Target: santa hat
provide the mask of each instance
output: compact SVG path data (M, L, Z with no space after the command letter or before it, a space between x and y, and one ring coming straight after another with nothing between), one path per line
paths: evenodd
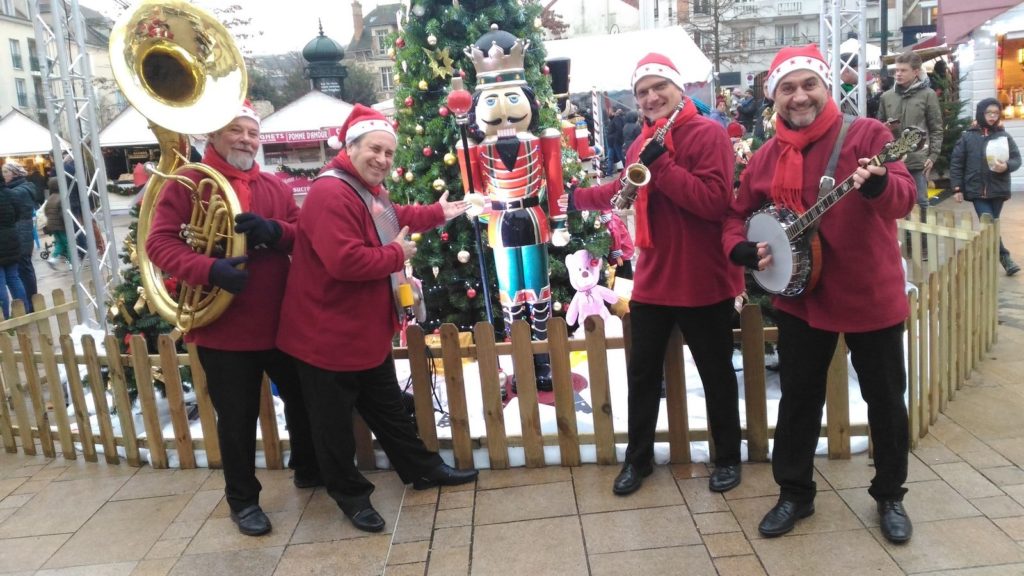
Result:
M637 83L643 78L647 76L657 76L668 80L682 90L683 84L682 78L677 68L669 58L661 54L651 52L639 61L633 74L631 83L635 92Z
M236 116L236 118L241 117L249 118L255 121L258 127L261 123L261 118L254 108L251 102L247 99L244 101L240 111Z
M376 131L382 131L387 133L397 140L397 136L391 123L383 114L372 108L360 104L356 104L340 130L339 140L343 141L346 146L364 134Z
M815 44L812 43L802 47L789 47L781 49L772 62L767 80L767 96L773 98L776 86L783 77L792 72L800 70L806 70L817 74L827 86L830 86L829 66Z

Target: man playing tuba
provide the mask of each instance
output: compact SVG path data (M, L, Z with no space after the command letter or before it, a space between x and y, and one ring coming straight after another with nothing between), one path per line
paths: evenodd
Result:
M156 206L153 224L145 245L151 261L163 271L191 285L215 286L235 295L223 314L211 323L186 332L185 341L196 344L201 365L205 371L211 400L217 413L217 432L223 458L225 492L232 518L241 533L254 536L270 532L272 523L259 506L260 483L255 475L256 432L263 372L274 381L285 404L285 415L291 443L289 467L295 470L294 483L299 489L321 485L310 429L293 359L275 347L279 315L287 279L298 211L292 194L277 177L262 172L254 159L260 145L260 119L247 100L230 123L210 135L202 162L223 175L233 187L242 211L235 218L235 232L246 233L247 255L233 258L219 258L194 251L182 236L182 224L189 222L193 208L191 191L178 182L169 179ZM201 173L185 171L181 174L198 182Z

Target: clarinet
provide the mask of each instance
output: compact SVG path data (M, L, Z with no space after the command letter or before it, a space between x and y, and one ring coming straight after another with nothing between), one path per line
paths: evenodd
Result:
M637 161L626 168L620 182L620 189L612 198L611 203L613 208L617 210L627 210L631 208L636 199L640 187L646 185L650 179L650 172L647 166ZM662 146L666 136L671 129L678 115L682 110L685 103L685 98L675 108L665 124L656 131L653 140Z

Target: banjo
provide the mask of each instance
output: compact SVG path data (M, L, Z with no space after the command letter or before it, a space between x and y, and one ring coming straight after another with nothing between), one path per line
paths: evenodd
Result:
M800 215L787 208L771 205L752 214L746 222L747 240L755 243L766 242L773 261L766 270L751 271L754 280L767 292L784 296L798 296L816 285L820 271L821 249L815 225L824 214L855 187L852 174L847 179L817 200L804 214ZM881 152L869 160L869 165L878 166L902 159L911 152L921 149L926 143L925 132L919 128L906 128L897 140L887 143Z

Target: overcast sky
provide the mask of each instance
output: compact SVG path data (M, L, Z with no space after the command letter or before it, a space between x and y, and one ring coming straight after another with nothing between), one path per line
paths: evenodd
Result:
M318 34L318 18L322 21L324 34L347 48L353 31L351 0L287 0L270 2L265 0L194 0L192 3L210 12L236 4L244 6L236 15L242 18L251 18L251 29L247 30L254 38L239 42L242 49L247 49L254 54L273 54L300 50ZM126 3L131 4L130 0L81 0L81 4L99 11L115 19L123 10L120 6ZM397 0L379 2L375 0L362 0L363 13L367 14L379 4L397 2Z

